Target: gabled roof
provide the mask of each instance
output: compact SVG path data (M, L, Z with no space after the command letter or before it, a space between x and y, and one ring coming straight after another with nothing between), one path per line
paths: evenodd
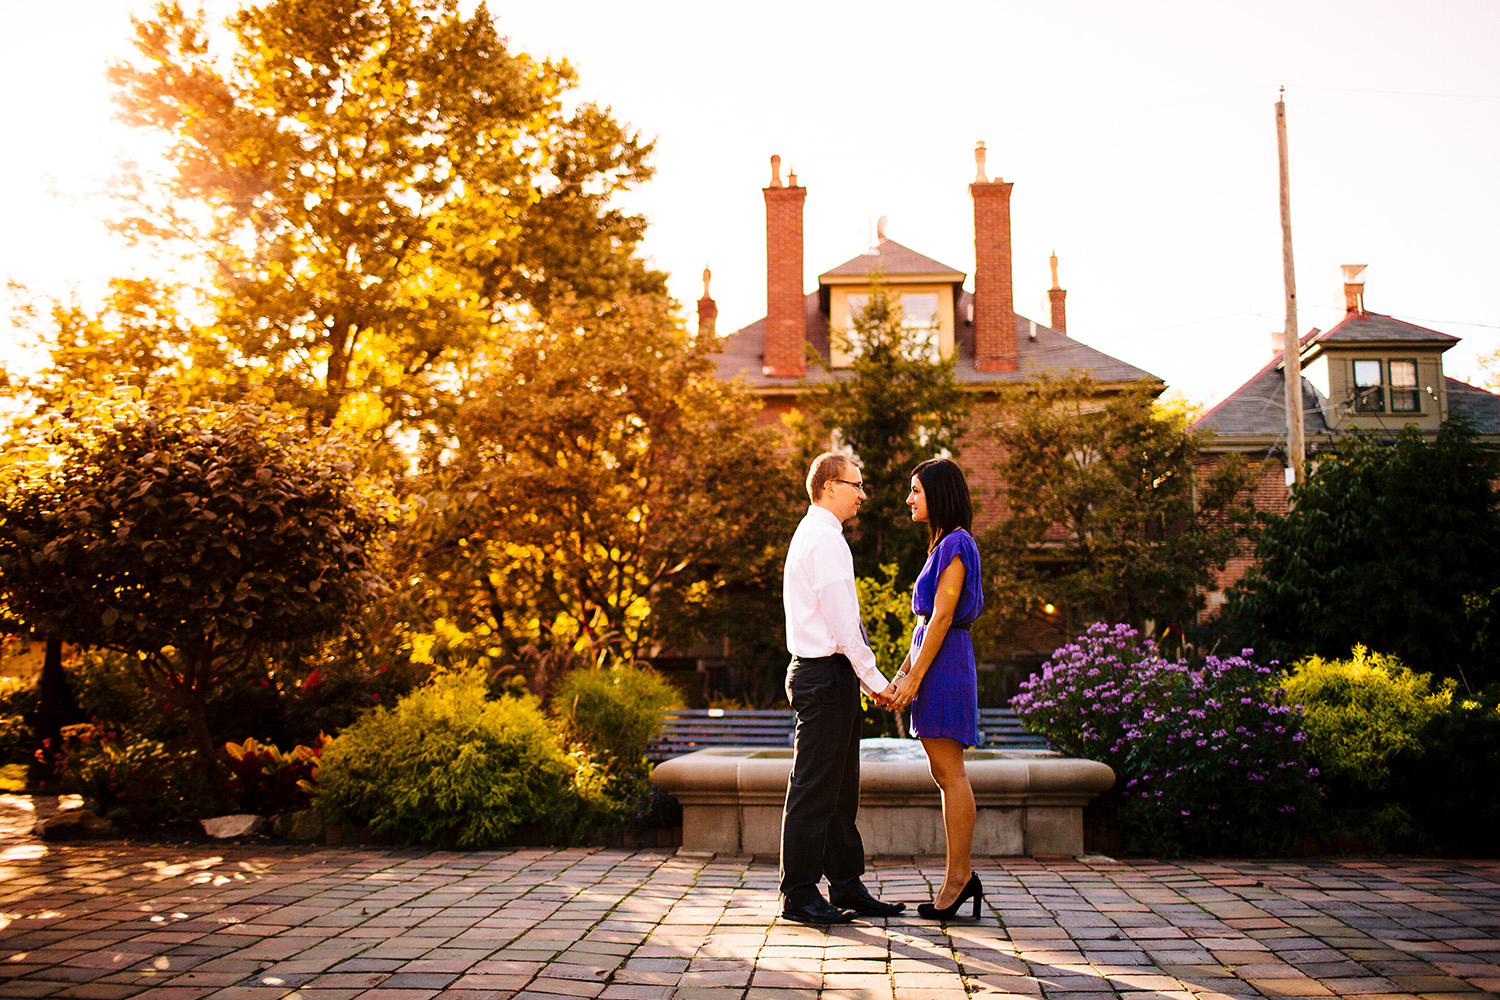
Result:
M1149 382L1162 383L1159 377L1088 346L1059 331L1017 315L1016 326L1019 349L1019 370L1014 372L980 372L974 365L974 326L966 319L973 294L963 291L955 307L955 378L960 384L975 385L1024 381L1039 375L1063 375L1073 371L1087 373L1097 381L1107 383ZM726 337L716 357L719 377L726 380L742 377L752 389L794 388L828 379L847 377L847 369L828 369L829 339L828 316L821 310L819 292L809 293L804 298L808 343L816 351L821 363L810 366L803 379L769 377L763 374L765 326L764 318Z
M1270 362L1228 397L1194 421L1194 428L1212 431L1223 444L1232 444L1235 439L1253 439L1257 445L1266 439L1279 440L1286 435L1285 379L1281 352L1276 352ZM1444 377L1449 417L1465 419L1478 434L1500 436L1500 396L1452 378ZM1304 432L1307 438L1335 435L1324 416L1327 400L1308 380L1303 379Z
M820 275L818 280L822 285L825 279L866 279L877 270L888 277L916 275L933 276L961 283L965 277L964 273L891 240L882 238L875 247Z
M1500 396L1456 379L1444 377L1450 417L1466 420L1476 432L1483 434L1500 434Z
M1284 437L1287 429L1286 392L1286 377L1282 362L1282 352L1278 351L1264 367L1228 397L1194 421L1195 428L1211 431L1221 438L1245 437L1274 438ZM1305 377L1302 381L1302 401L1305 435L1326 434L1331 431L1323 416L1323 396Z
M1398 344L1406 346L1426 345L1439 346L1445 350L1459 342L1459 338L1384 315L1370 312L1349 312L1338 324L1316 336L1312 342L1316 345L1340 346L1366 343L1375 344Z

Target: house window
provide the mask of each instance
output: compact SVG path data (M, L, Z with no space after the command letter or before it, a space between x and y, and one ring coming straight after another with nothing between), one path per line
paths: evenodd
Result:
M935 293L899 293L891 296L893 306L899 309L902 329L916 335L910 345L915 356L936 361L939 357L939 296ZM848 294L846 301L850 328L843 334L849 341L845 350L848 358L859 355L861 350L853 335L853 326L859 316L869 306L870 294Z
M909 329L934 329L938 322L938 295L931 293L903 293L900 299L903 317L903 325Z
M1354 360L1353 366L1355 394L1354 405L1356 412L1383 412L1382 383L1382 363L1378 360Z
M1356 412L1381 413L1421 413L1416 361L1411 360L1395 360L1387 362L1371 359L1353 360L1354 390L1354 408Z
M1408 360L1396 361L1389 361L1391 410L1395 412L1412 413L1420 412L1420 398L1417 377L1417 366L1415 361Z

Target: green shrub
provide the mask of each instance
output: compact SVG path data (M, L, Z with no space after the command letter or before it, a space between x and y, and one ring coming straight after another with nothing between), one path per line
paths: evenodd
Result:
M604 669L580 669L567 674L558 686L550 704L564 742L582 746L615 773L639 771L651 742L659 732L666 709L682 704L679 692L654 670L630 664L620 664Z
M30 720L35 717L38 705L38 691L35 683L22 683L10 678L0 678L0 764L29 764L36 747L35 739Z
M1425 752L1420 758L1401 756L1392 765L1391 787L1400 790L1412 816L1418 817L1432 847L1483 857L1500 856L1500 682L1472 695L1454 697L1447 710L1434 718L1422 735Z
M1313 655L1299 662L1284 684L1287 700L1302 707L1311 750L1324 772L1326 793L1323 835L1327 844L1338 849L1384 851L1426 848L1445 838L1439 810L1420 804L1423 786L1446 785L1451 766L1438 763L1443 756L1465 754L1463 733L1446 724L1457 683L1450 679L1435 684L1431 674L1414 672L1395 658L1356 645L1347 660L1327 660ZM1432 754L1435 739L1447 747L1441 754Z
M1357 644L1348 660L1327 660L1315 655L1299 661L1283 685L1289 702L1302 706L1311 750L1330 780L1373 793L1383 792L1389 784L1392 762L1403 754L1419 757L1423 753L1422 733L1432 720L1446 712L1457 683L1450 679L1434 686L1431 674L1413 672L1394 657L1372 652Z
M867 628L869 643L878 663L887 675L892 675L909 651L917 620L912 609L911 585L898 580L898 567L894 562L881 565L879 576L861 577L855 580L859 603ZM907 737L904 713L889 711L875 703L869 696L862 694L861 736L865 738L888 737Z
M221 771L201 759L192 740L160 741L120 728L96 724L65 726L58 767L58 782L64 791L79 794L95 812L114 820L142 826L186 822L226 812L229 804L223 793Z
M681 704L681 694L655 670L630 664L619 664L606 669L579 669L565 675L550 703L559 734L578 756L594 762L598 772L587 788L591 811L596 819L635 829L661 821L671 808L670 799L650 781L650 765L645 756L650 744L661 729L664 710Z
M275 662L255 666L225 680L208 696L204 711L212 734L219 739L239 738L251 719L256 737L279 746L312 745L322 732L337 732L375 705L389 704L410 690L426 670L401 658L377 658L341 639L274 650ZM86 717L166 742L190 736L190 719L170 700L147 691L133 656L108 650L88 650L71 659L66 666L76 697Z
M390 707L378 707L344 730L324 749L318 771L316 801L332 822L368 826L372 832L398 836L408 842L448 842L467 847L496 846L523 824L540 823L561 835L576 825L589 806L591 784L588 763L565 754L534 697L489 699L485 674L472 670L438 675Z

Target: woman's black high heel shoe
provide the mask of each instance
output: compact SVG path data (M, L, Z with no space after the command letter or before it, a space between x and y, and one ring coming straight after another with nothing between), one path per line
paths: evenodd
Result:
M953 918L962 904L972 897L973 903L971 919L978 920L980 915L980 908L983 897L983 887L976 873L971 872L970 877L954 903L947 907L940 908L931 903L923 903L918 906L917 911L920 917L928 919L945 920Z

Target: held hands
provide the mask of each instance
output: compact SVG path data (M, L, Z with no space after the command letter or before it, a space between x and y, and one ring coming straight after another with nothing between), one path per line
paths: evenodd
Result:
M904 671L897 673L887 690L889 694L888 708L893 711L906 709L915 698L920 683L920 679Z
M885 689L870 695L877 704L889 711L898 711L907 708L916 695L919 684L918 680L905 671L897 673Z

